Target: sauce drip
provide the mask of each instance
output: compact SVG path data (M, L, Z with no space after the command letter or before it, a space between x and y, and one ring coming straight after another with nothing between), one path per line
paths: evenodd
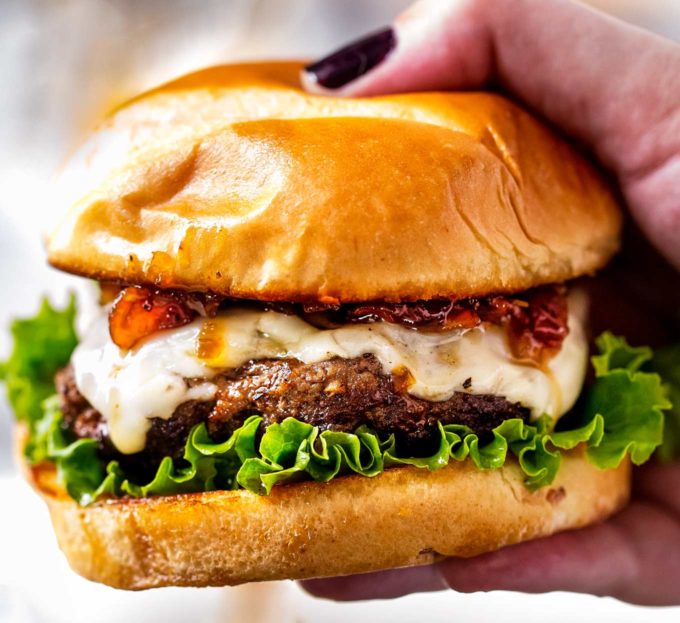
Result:
M197 340L197 357L201 360L207 363L219 357L223 353L225 346L224 333L224 329L220 320L216 319L208 319L202 325Z
M407 394L409 390L415 383L416 379L408 368L404 366L399 366L392 371L394 387L395 387L396 391L402 394Z

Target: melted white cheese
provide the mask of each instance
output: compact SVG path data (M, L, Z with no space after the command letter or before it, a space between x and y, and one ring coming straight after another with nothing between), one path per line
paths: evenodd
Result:
M177 406L188 400L211 400L217 388L209 380L223 369L238 367L253 358L292 357L309 364L334 357L353 358L369 352L378 359L386 373L405 368L411 373L414 382L407 390L414 396L433 401L447 400L456 391L499 395L530 408L534 419L545 413L555 419L571 408L581 390L587 362L587 342L584 334L585 298L580 292L572 292L569 297L569 334L558 353L544 369L514 361L510 355L505 329L489 324L468 331L431 332L416 331L391 323L351 324L332 330L317 329L295 316L249 309L230 309L212 320L200 319L184 327L158 333L130 351L122 351L110 340L107 316L99 318L73 355L76 384L80 391L107 420L112 443L124 454L143 450L151 418L169 418ZM185 378L206 379L190 388ZM472 382L467 389L463 385L469 377Z

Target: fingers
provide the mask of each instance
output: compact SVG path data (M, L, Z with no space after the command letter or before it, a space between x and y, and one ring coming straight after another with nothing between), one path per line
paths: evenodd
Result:
M547 539L529 542L470 560L454 559L442 563L441 573L450 587L462 592L499 589L538 593L560 590L615 597L634 603L652 605L679 604L680 563L673 553L680 550L680 523L654 506L636 503L613 521L580 531L563 533Z
M448 585L461 592L487 591L500 589L536 593L560 590L591 593L598 595L611 595L621 586L628 584L637 574L637 565L634 553L620 530L612 524L588 528L578 532L561 533L550 538L525 543L504 549L472 559L452 559L441 563L441 573Z
M680 603L680 557L676 555L680 548L680 519L663 508L647 502L636 502L610 522L576 531L561 533L549 538L524 543L470 559L450 558L436 565L303 583L304 588L316 596L338 600L355 600L397 597L408 593L439 590L446 586L460 592L503 590L540 593L560 590L615 597L633 603L649 605L672 605Z
M300 582L304 589L315 596L338 601L375 599L386 599L399 597L411 593L436 591L448 588L436 565L400 569L328 579L312 580Z

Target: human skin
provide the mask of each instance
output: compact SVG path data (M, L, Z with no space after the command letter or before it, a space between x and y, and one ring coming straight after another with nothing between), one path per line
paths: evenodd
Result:
M345 96L362 96L405 91L474 89L492 86L508 92L588 149L614 177L630 213L643 233L673 267L680 270L680 46L573 2L562 0L427 0L417 3L393 23L397 46L379 63L363 75L332 91L322 88L311 73L302 74L308 90ZM633 603L653 605L680 604L680 464L662 465L654 462L635 471L632 504L604 524L513 546L471 559L450 558L434 565L303 583L315 595L342 600L397 597L408 593L452 588L463 593L499 589L534 593L563 590L613 596ZM665 274L667 292L680 292L678 277L667 266L651 275ZM641 308L640 297L621 296L633 314ZM637 324L655 322L648 312L646 319L637 312ZM640 259L629 255L630 266ZM623 291L618 286L605 292Z

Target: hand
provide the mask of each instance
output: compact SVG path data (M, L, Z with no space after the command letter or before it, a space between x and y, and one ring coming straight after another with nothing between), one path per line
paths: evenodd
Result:
M427 0L418 3L395 21L394 28L370 37L309 66L303 78L310 91L355 96L417 90L469 89L500 86L591 150L617 180L626 203L642 231L671 264L680 269L680 51L678 45L574 3L558 0ZM389 598L413 592L451 588L464 592L499 589L538 592L564 590L614 596L637 604L680 604L680 464L665 466L652 463L635 472L632 504L607 523L513 546L471 559L451 558L430 566L303 583L307 590L317 595L337 599ZM639 255L623 255L622 264L638 268L639 288L630 280L631 272L614 269L616 287L602 290L627 302L635 319L627 324L643 329L656 322L637 294L647 291L660 314L657 327L667 321L678 301L678 277L665 265L645 275ZM648 276L658 280L661 273L675 282L672 289L644 288ZM637 288L633 301L623 284Z

